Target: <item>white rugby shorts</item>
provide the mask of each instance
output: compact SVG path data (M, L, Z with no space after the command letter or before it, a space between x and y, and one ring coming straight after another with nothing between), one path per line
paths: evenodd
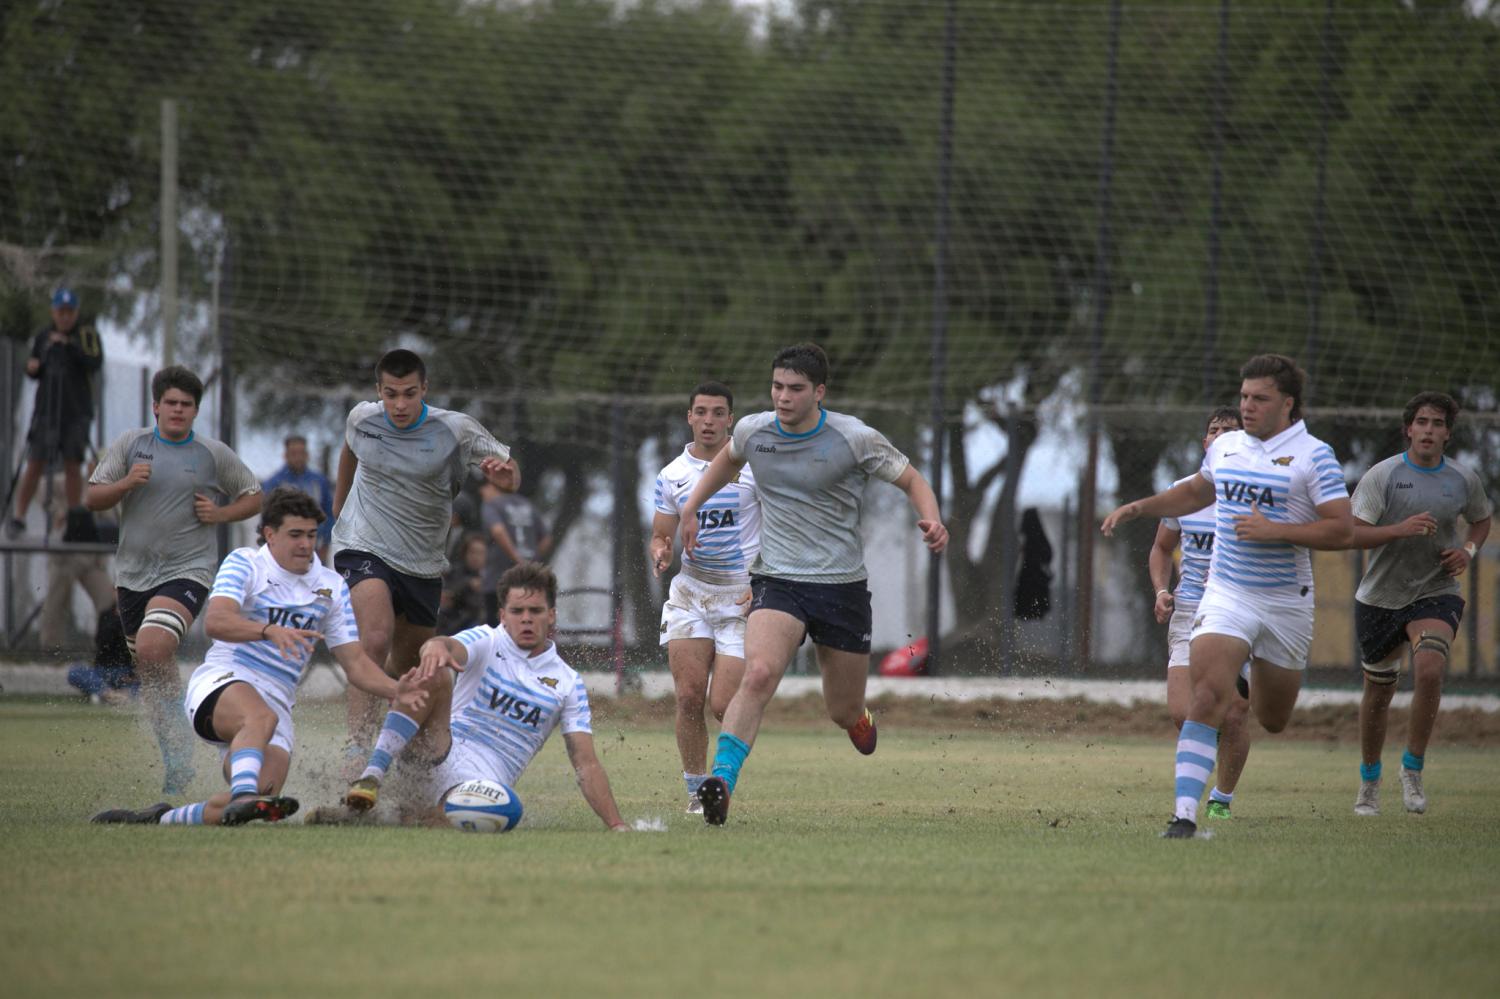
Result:
M1198 602L1179 602L1174 604L1174 610L1168 621L1169 669L1189 666L1189 652L1192 624L1199 606Z
M487 780L497 782L513 789L520 773L512 773L505 761L482 745L468 742L455 737L448 753L441 761L433 766L427 777L424 797L440 808L446 795L454 787L472 780Z
M1251 659L1262 659L1281 668L1301 671L1305 669L1313 636L1314 610L1310 599L1304 604L1260 604L1238 593L1229 593L1210 586L1199 605L1191 627L1191 639L1210 634L1225 635L1241 639L1249 644Z
M745 625L749 604L738 603L749 589L748 583L710 584L680 572L673 579L662 612L659 644L663 646L676 639L713 639L716 653L740 659L744 658Z
M200 706L216 691L234 682L243 682L253 687L277 717L277 726L269 745L280 747L290 755L294 744L294 731L290 706L283 702L281 693L251 670L229 666L204 664L198 667L191 676L187 684L184 704L190 727ZM227 756L230 745L220 741L203 739L220 750L221 759Z

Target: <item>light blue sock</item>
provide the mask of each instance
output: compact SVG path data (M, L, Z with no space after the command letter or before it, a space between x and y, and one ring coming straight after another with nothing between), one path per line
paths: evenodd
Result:
M1423 768L1425 760L1425 756L1416 756L1408 750L1404 752L1402 763L1404 768L1410 770L1420 772Z
M230 755L230 792L232 799L245 795L256 795L259 790L259 778L263 763L263 751L256 748L248 748L233 751Z
M689 797L695 797L699 788L708 775L689 773L684 771L683 776Z
M1196 821L1197 806L1214 766L1217 749L1218 730L1199 722L1185 721L1177 745L1175 775L1175 817Z
M371 777L378 781L383 780L394 759L417 733L419 726L416 720L396 710L389 710L386 716L377 740L376 746L360 779Z
M207 802L200 802L175 808L161 816L158 823L163 825L178 824L200 825L204 823L204 812Z
M736 785L739 773L751 747L743 741L730 733L721 733L718 737L715 759L711 775L723 778L732 794Z
M1371 782L1380 780L1382 769L1382 762L1377 760L1374 764L1367 764L1361 763L1360 768L1361 780L1365 782Z

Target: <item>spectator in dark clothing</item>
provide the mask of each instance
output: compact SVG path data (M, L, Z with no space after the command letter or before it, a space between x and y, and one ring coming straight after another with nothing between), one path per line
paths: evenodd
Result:
M484 581L487 621L492 623L498 620L499 605L497 589L500 576L513 565L529 561L545 561L551 552L552 538L549 524L528 498L520 494L521 470L513 455L511 466L502 476L499 485L486 481L480 485L482 527L489 545Z
M263 493L269 495L277 486L286 485L297 489L314 498L327 518L318 525L316 549L319 558L326 566L334 521L332 486L327 477L309 465L309 448L305 437L293 434L284 439L284 466L261 484Z
M25 518L44 471L55 462L62 462L66 503L69 508L82 505L83 483L81 468L94 415L92 375L101 369L103 357L98 333L91 324L79 324L78 298L70 288L58 288L52 299L52 323L35 337L26 366L26 375L39 381L28 438L28 458L19 484L14 511L6 529L9 537L16 537L25 530Z
M462 557L451 566L444 578L436 628L437 634L452 636L481 623L495 624L495 620L485 618L486 604L483 585L487 548L484 538L477 534L466 535L462 548Z
M1021 527L1022 555L1015 593L1015 617L1021 620L1036 620L1046 616L1050 610L1051 564L1053 552L1037 509L1033 507L1023 511Z

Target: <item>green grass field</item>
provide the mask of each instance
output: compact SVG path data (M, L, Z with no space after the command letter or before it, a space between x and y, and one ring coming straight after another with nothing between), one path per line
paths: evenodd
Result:
M551 741L518 787L528 811L521 829L504 837L409 829L254 826L231 830L88 826L96 808L156 801L151 744L133 716L72 705L0 701L0 978L5 996L195 995L886 996L1141 994L1483 995L1500 979L1500 776L1494 751L1446 748L1429 756L1429 815L1404 815L1394 774L1387 777L1384 816L1359 820L1351 814L1357 750L1350 744L1262 741L1255 747L1232 820L1196 842L1160 841L1170 794L1170 742L1007 737L956 726L882 731L879 753L865 760L833 729L770 722L751 757L727 827L711 830L683 812L675 749L667 724L612 725L607 701L596 705L596 735L626 818L663 820L666 831L607 835L574 789L559 739ZM334 757L340 711L324 706L298 709L299 757L287 790L309 806L332 799L337 784L320 770ZM196 791L217 790L204 752Z

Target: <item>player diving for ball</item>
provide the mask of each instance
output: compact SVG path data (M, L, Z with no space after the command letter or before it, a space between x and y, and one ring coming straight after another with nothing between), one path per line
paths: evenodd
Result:
M420 688L421 670L409 673L399 683L386 676L360 647L348 591L343 579L316 559L317 529L324 515L316 499L290 486L277 487L265 498L258 532L265 545L235 549L222 562L207 600L203 626L213 645L189 681L185 702L187 720L200 738L219 749L229 789L203 801L175 808L165 802L140 811L117 809L95 815L96 823L143 823L238 826L254 820L277 821L296 812L298 801L281 795L295 742L292 717L296 689L317 641L323 640L354 686L376 697L398 701L406 711L418 711L428 695Z
M1195 836L1198 804L1214 765L1220 730L1236 693L1236 681L1246 657L1253 657L1250 690L1251 709L1266 731L1279 732L1287 725L1300 691L1313 634L1314 600L1310 550L1344 550L1353 542L1353 518L1341 468L1329 445L1309 435L1301 418L1306 376L1293 360L1280 354L1254 356L1241 369L1240 413L1243 430L1221 434L1210 446L1198 474L1160 494L1121 505L1100 525L1105 537L1136 517L1181 517L1216 501L1217 524L1208 582L1191 632L1189 653L1193 700L1177 741L1173 818L1162 836L1176 840Z
M1360 481L1354 493L1355 547L1375 549L1356 594L1355 619L1365 682L1360 709L1361 781L1353 811L1360 816L1378 815L1381 761L1390 704L1404 654L1410 648L1414 683L1407 742L1400 779L1406 811L1424 813L1427 805L1422 779L1426 750L1438 713L1444 668L1465 606L1457 579L1469 567L1489 532L1492 507L1477 474L1444 458L1460 408L1448 394L1424 391L1410 400L1402 414L1407 450L1375 465ZM1458 544L1458 516L1469 524L1463 544Z
M814 343L783 348L770 363L773 410L744 418L735 426L729 445L717 452L680 511L684 558L691 558L710 535L700 530L698 514L748 463L753 470L764 523L760 551L751 570L753 600L746 627L746 664L741 684L725 712L711 774L698 788L706 824L721 825L726 821L730 798L767 708L797 648L810 636L815 648L828 714L863 755L875 752L878 730L865 702L872 626L872 613L860 529L864 491L870 477L889 482L905 493L916 515L915 525L929 551L941 553L949 540L935 496L925 479L883 435L855 417L823 409L829 370L827 355Z
M1189 665L1189 636L1207 581L1216 532L1216 503L1203 509L1179 518L1165 518L1160 522L1148 559L1148 571L1155 591L1154 614L1158 624L1168 623L1167 697L1169 712L1180 733L1193 697ZM1211 791L1205 814L1211 819L1229 818L1235 790L1249 752L1249 736L1245 724L1248 702L1248 662L1236 687L1241 695L1230 702L1217 752L1219 779ZM1238 410L1223 406L1210 414L1202 444L1204 453L1222 432L1241 429ZM1173 569L1173 554L1181 547L1178 584L1175 591L1170 586Z
M706 778L707 730L704 714L705 704L720 722L744 672L745 617L750 597L749 567L759 550L760 512L751 470L747 467L703 504L697 515L700 543L691 555L685 554L662 610L660 644L666 646L676 701L675 731L689 802L688 813L702 813L696 792ZM650 547L653 570L658 576L671 565L680 511L711 461L728 443L733 420L733 392L720 382L706 381L693 389L687 419L694 439L658 474L655 486L655 510Z
M480 625L452 637L434 636L420 646L418 671L429 699L417 709L395 707L387 714L364 774L350 786L343 803L356 814L373 809L388 771L406 747L422 734L414 749L431 762L416 811L403 810L403 819L416 823L443 824L442 802L450 789L472 780L490 780L512 788L555 728L559 728L583 798L610 830L628 830L620 815L606 773L595 752L589 702L582 678L561 658L550 636L556 625L557 578L548 567L528 561L507 569L499 581L500 626Z

